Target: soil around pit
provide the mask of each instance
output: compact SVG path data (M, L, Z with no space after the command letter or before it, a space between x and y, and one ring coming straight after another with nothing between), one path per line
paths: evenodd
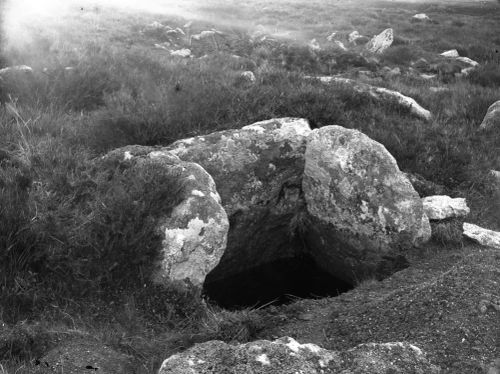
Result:
M303 343L314 343L329 350L342 350L352 348L359 344L372 342L377 343L406 341L422 349L433 364L440 366L443 373L486 373L490 364L500 356L500 251L468 243L460 248L435 247L409 251L408 256L411 266L382 281L365 281L356 288L337 297L312 300L301 300L286 306L267 308L268 318L274 318L274 327L260 333L259 338L268 339L289 336Z

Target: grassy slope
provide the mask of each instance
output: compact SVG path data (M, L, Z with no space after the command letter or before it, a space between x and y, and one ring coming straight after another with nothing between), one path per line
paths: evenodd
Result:
M182 26L186 20L173 17L90 10L74 15L70 25L57 24L49 31L42 29L29 49L9 53L9 63L31 65L35 70L33 77L26 76L4 81L4 86L15 98L17 114L3 107L0 112L2 182L1 191L3 228L0 234L4 277L1 290L3 300L10 300L0 308L0 317L12 326L19 320L39 320L42 328L18 324L12 338L20 349L5 344L0 350L7 371L20 367L29 372L27 360L41 353L36 347L44 347L60 335L89 334L135 356L140 372L152 372L169 352L174 352L198 341L214 338L246 341L267 325L259 312L232 313L207 309L191 301L191 295L169 290L161 292L153 287L126 297L115 291L112 304L99 301L95 293L84 295L81 290L98 289L106 283L94 275L105 272L109 264L90 249L102 246L106 251L121 250L124 244L106 239L126 229L130 236L149 234L140 213L130 221L121 212L134 211L133 198L142 192L125 183L120 175L111 183L93 169L90 160L108 150L125 144L168 144L176 139L226 128L237 128L257 120L280 116L307 117L314 126L337 124L360 129L386 146L403 169L420 173L432 181L445 184L453 195L467 196L472 205L471 220L499 230L500 201L484 183L489 169L500 169L498 134L479 135L476 130L489 104L500 98L498 77L500 40L497 33L500 13L493 2L485 8L476 4L451 5L369 2L361 8L357 3L291 1L274 3L256 1L236 6L214 0L199 10L199 18L193 25L193 33L215 26L231 34L227 46L206 59L171 59L165 51L153 49L152 44L165 41L165 35L139 32L154 19L173 26ZM477 78L458 80L442 77L430 83L403 76L373 82L412 96L435 115L427 124L392 106L378 104L351 91L302 80L301 74L351 73L367 67L331 66L326 58L330 52L325 37L337 30L342 38L355 29L368 36L392 26L401 42L398 52L383 56L381 64L407 69L409 62L423 55L433 62L436 54L453 47L485 66ZM260 24L269 32L289 38L250 44L248 34ZM303 45L314 37L326 48L325 61L319 64ZM257 84L248 86L237 78L241 71L250 69L257 74ZM425 12L437 23L413 25L409 19L416 12ZM326 343L333 348L371 339L363 335L344 343ZM475 364L493 357L486 348L474 357ZM448 86L449 92L431 93L430 86ZM79 266L78 279L67 280L73 266ZM92 259L90 267L82 266L81 256ZM104 222L119 221L121 226L109 228ZM345 321L345 325L359 323L360 318ZM484 275L485 283L496 273ZM57 29L63 37L51 37ZM379 334L380 339L398 338ZM436 347L423 341L430 350ZM104 204L109 210L97 210ZM146 201L143 214L148 215ZM84 304L88 312L81 313Z

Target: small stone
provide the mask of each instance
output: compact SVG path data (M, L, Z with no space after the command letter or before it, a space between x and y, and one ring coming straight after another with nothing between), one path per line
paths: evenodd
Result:
M453 50L449 50L442 53L439 55L446 57L455 58L459 57L459 54L457 50L455 49L451 49Z

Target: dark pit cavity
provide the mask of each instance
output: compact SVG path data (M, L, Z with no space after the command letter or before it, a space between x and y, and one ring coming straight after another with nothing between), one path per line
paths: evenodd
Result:
M308 255L304 254L294 258L282 259L257 267L247 270L237 275L215 280L208 274L204 287L205 294L209 300L225 308L234 309L249 307L260 307L266 305L278 305L290 302L297 298L312 298L332 296L336 296L353 288L353 285L337 278L319 268L313 259Z

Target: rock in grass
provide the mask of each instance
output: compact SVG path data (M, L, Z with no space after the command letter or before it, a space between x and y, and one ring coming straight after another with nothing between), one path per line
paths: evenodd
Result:
M340 50L342 51L346 51L348 50L345 46L341 41L335 40L334 43L335 47Z
M32 68L26 65L16 65L18 66L13 66L7 67L0 69L0 76L9 75L7 74L26 73L31 73L33 72Z
M253 72L251 71L245 71L240 74L241 79L242 79L247 82L251 83L255 83L256 82L256 78Z
M331 76L318 77L306 76L306 79L317 79L323 83L328 84L339 84L348 86L357 92L369 94L370 96L379 101L383 101L392 102L400 106L409 110L412 114L425 120L430 120L432 116L431 112L424 108L412 98L404 95L399 92L358 82L354 80L346 78Z
M393 30L394 29L390 28L385 30L378 35L374 37L368 42L366 46L367 50L373 53L381 54L392 45L394 38Z
M426 214L430 220L441 220L451 218L463 217L469 214L470 210L466 202L465 198L452 198L448 196L444 195L436 195L432 196L427 196L422 199L424 210Z
M128 146L110 152L105 158L105 162L118 164L122 168L129 168L129 175L133 175L133 170L137 170L137 174L151 166L164 170L178 180L182 187L182 191L172 191L166 190L165 193L179 193L179 202L172 210L157 218L157 230L163 238L157 272L151 275L155 282L161 284L168 281L178 281L183 282L187 280L195 286L202 286L206 276L219 262L225 250L229 225L227 214L223 208L212 177L199 164L182 161L176 156L166 151L154 149L150 147ZM143 183L142 179L139 179L130 183Z
M455 58L459 57L459 54L457 50L456 49L452 49L441 53L440 55L446 57Z
M463 223L463 235L477 242L482 245L500 249L500 232L495 231L486 229L476 225L468 223Z
M327 126L313 131L308 139L305 157L305 170L302 184L309 216L306 237L306 242L317 262L337 277L348 282L374 274L386 277L387 259L396 259L401 254L400 249L420 245L429 240L431 233L429 221L424 212L421 199L404 173L399 170L396 161L384 146L358 131L336 126Z
M184 48L182 49L181 49L173 51L170 52L171 56L181 57L184 58L188 58L192 56L191 51L190 49Z
M227 249L220 263L209 276L214 280L235 275L250 267L262 265L276 260L293 257L303 247L299 239L294 236L293 218L303 210L304 203L301 193L301 183L304 167L304 155L307 137L311 131L307 120L294 118L282 118L255 123L236 130L221 131L188 139L180 140L165 148L183 160L200 164L214 179L224 207L231 222L231 228L228 238Z
M498 100L489 107L485 116L479 128L482 130L489 130L495 128L499 128L500 126L500 100Z
M416 15L412 16L412 21L415 22L429 22L431 19L424 13L420 13L418 14L414 14Z
M83 374L92 372L102 374L131 374L135 372L132 363L132 359L130 356L120 353L105 345L96 341L88 340L78 339L71 341L66 341L50 351L37 361L41 369L48 372L70 374Z
M357 39L361 37L363 35L360 35L358 31L353 31L348 35L348 39L349 43L355 43Z
M464 63L473 66L471 67L475 67L479 66L479 64L478 62L471 59L467 57L457 56L456 59L457 60Z
M302 344L289 337L284 337L274 341L262 340L244 344L232 345L219 341L211 341L197 345L181 353L172 356L165 360L159 370L159 374L175 374L186 373L197 374L220 373L245 374L247 373L262 374L302 373L306 374L323 373L353 373L362 374L385 373L426 373L431 374L438 373L439 369L428 361L422 351L417 347L405 342L374 344L363 344L346 351L332 351L324 349L314 344Z

